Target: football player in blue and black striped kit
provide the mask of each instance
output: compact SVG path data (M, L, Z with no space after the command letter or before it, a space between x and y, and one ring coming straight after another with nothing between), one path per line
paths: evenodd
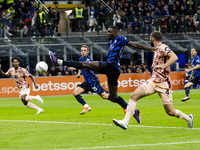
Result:
M190 94L189 96L190 91L190 87L195 86L200 82L200 59L198 55L197 54L197 50L194 48L191 49L191 54L192 60L191 58L192 68L187 70L186 72L188 72L193 71L189 79L189 82L184 86L186 97L180 100L184 102L190 99Z
M126 45L131 46L135 48L147 50L154 51L154 47L147 47L138 43L136 43L129 41L126 37L118 35L118 27L114 26L112 26L108 28L107 34L109 42L108 47L108 57L106 62L97 61L87 62L68 61L64 61L55 57L51 51L49 53L50 57L55 64L58 65L64 65L74 67L78 69L85 70L92 70L97 71L102 74L104 74L107 76L109 92L109 99L119 104L125 108L127 107L127 103L124 101L122 97L118 96L117 91L117 81L119 77L121 68L120 67L120 61L124 48Z
M85 101L81 95L83 93L90 92L94 92L98 94L104 99L108 99L108 95L105 91L100 84L98 77L96 76L92 70L79 70L77 76L77 78L81 78L80 77L81 72L83 76L85 81L81 84L74 90L73 94L79 103L81 103L84 107L84 109L79 113L82 114L83 114L91 110L91 108ZM79 62L92 62L92 61L89 55L89 47L87 45L83 45L81 48L81 55L79 59Z

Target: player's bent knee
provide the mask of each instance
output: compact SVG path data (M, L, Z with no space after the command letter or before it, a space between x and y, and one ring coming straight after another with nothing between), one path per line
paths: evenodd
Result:
M175 112L173 111L167 111L166 113L170 116L175 116Z
M77 96L78 95L74 90L73 95L73 96Z
M108 99L108 95L102 95L100 96L104 99Z
M27 106L28 103L29 102L23 99L21 99L22 103Z
M130 99L133 100L137 100L138 98L138 96L136 94L132 93Z
M26 96L28 95L25 94L23 95L21 95L21 99L24 100L26 100Z
M28 104L28 101L26 101L26 96L28 95L24 94L26 95L21 95L21 100L25 106L26 105Z
M76 96L81 94L81 92L75 90L73 93L73 96Z
M111 99L116 100L118 97L118 95L113 95L115 96L110 95L111 97Z

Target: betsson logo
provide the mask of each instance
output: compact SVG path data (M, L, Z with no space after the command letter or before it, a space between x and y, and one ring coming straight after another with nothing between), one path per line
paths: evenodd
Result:
M64 90L74 90L77 86L78 85L82 83L80 82L74 82L76 83L72 82L66 83L65 82L59 83L53 83L50 81L47 83L37 84L38 85L38 89L36 89L33 85L33 91L46 91L51 90L49 91ZM137 87L142 84L146 82L147 81L143 79L139 80L133 80L130 78L127 80L118 81L118 87ZM107 82L104 83L106 87L108 87Z
M82 83L80 82L74 82L76 83L72 82L66 83L67 82L57 83L53 83L50 81L47 83L37 84L38 85L38 89L36 89L33 85L33 91L48 91L48 90L52 91L56 90L54 91L61 90L74 90L77 86L78 85ZM118 87L124 87L122 88L129 87L137 87L142 84L146 82L146 80L144 79L139 80L137 79L133 80L130 78L127 80L123 80L119 81L118 79ZM176 80L176 79L171 81L172 83L172 85L184 85L184 79ZM104 82L105 87L108 88L107 82Z
M47 83L37 84L39 88L37 89L36 90L33 84L33 88L32 86L33 91L46 91L51 90L49 91L66 90L74 90L77 86L78 85L82 83L80 82L75 82L64 83L66 82L60 83L53 83L50 81ZM118 81L118 87L124 87L122 88L131 87L137 87L142 84L146 82L146 80L145 79L137 80L138 79L133 80L130 78L127 80ZM2 87L0 93L5 94L17 93L19 92L17 87ZM183 82L185 82L184 78L182 78L178 80L176 79L172 80L171 83L174 86L179 86L179 89L183 88L183 87L185 83ZM104 82L104 84L106 88L108 87L107 82Z
M49 91L60 90L68 90L66 89L72 90L76 88L77 86L77 85L81 84L81 82L77 82L73 83L74 82L64 83L66 82L58 83L52 83L50 80L48 83L44 83L40 85L38 83L37 86L38 84L38 89L35 88L33 84L33 91L41 91L39 90L44 91L51 90Z

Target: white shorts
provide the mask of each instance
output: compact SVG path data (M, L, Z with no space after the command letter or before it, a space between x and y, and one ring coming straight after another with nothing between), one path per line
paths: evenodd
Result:
M170 83L167 82L167 81L159 83L157 83L153 82L151 79L149 80L141 86L144 88L146 96L149 95L150 95L157 92L158 94L161 98L163 102L163 104L171 104L172 102L172 89L171 91Z
M19 92L19 96L21 97L21 96L26 94L28 96L30 93L30 88L23 87Z

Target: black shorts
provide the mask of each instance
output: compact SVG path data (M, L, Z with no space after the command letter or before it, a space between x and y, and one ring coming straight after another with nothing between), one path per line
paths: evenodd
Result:
M103 93L104 91L104 90L100 84L99 82L95 82L89 83L83 82L82 84L78 85L80 87L84 89L85 93L88 92L93 92L99 94Z
M116 64L108 62L99 62L99 73L104 74L106 75L108 80L108 84L112 86L117 86L118 82L117 81L119 77L120 73L120 71L117 67Z
M192 82L194 85L195 86L200 82L199 77L195 77L197 78L193 78L190 82Z

